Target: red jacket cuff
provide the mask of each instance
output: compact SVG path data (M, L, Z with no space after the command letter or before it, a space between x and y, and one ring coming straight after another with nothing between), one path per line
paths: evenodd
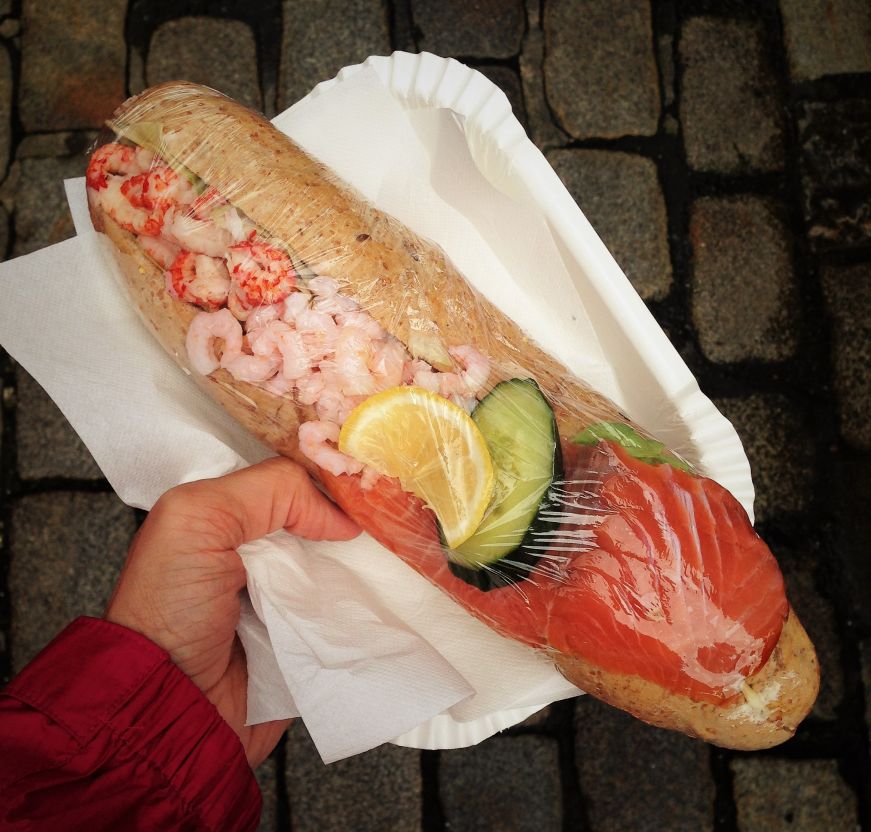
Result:
M256 828L261 806L260 794L239 739L204 695L175 665L163 649L136 632L101 619L81 617L68 626L2 692L38 710L64 729L81 749L91 745L108 745L104 753L111 754L113 745L123 745L126 753L142 760L177 794L180 802L209 828L226 829L230 818L234 829Z

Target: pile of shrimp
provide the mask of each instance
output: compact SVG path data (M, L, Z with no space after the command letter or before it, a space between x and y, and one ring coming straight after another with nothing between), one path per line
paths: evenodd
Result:
M300 451L333 475L363 473L363 486L371 486L378 475L336 448L340 428L352 410L371 395L399 385L415 385L437 393L470 412L482 394L490 371L489 359L469 345L448 350L457 367L446 373L410 355L406 348L353 300L341 294L339 280L329 276L301 277L287 250L234 208L217 191L181 174L149 150L112 142L98 148L91 158L86 177L90 197L117 223L134 235L147 255L163 269L168 291L173 297L199 306L203 311L194 317L187 334L187 350L192 369L205 375L223 367L237 380L253 383L274 394L292 397L301 404L314 406L318 418L299 426ZM222 347L218 356L215 345L219 339Z

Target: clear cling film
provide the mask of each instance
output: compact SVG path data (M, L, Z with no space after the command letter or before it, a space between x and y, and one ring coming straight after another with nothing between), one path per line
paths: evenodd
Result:
M464 279L439 248L372 206L260 117L212 90L178 82L149 90L121 106L91 157L85 181L94 226L110 238L133 302L158 339L195 380L268 446L300 462L367 532L498 633L545 651L565 675L579 686L646 719L735 747L762 747L786 739L814 700L814 650L790 609L777 563L737 500L549 356ZM738 737L728 721L753 722L747 738ZM807 666L802 673L787 666L800 660Z

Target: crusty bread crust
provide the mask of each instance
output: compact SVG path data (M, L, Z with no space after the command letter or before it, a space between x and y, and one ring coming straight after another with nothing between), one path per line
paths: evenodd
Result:
M791 607L778 642L765 665L745 682L742 693L726 704L720 705L694 701L639 677L610 673L593 666L579 658L556 654L553 660L564 676L583 690L653 725L677 730L720 746L744 750L768 748L788 740L812 707L819 690L819 671L814 648L794 611Z
M437 333L447 347L472 343L492 358L498 379L533 374L554 407L561 436L567 437L600 420L626 420L613 403L596 393L522 334L518 327L472 289L439 249L367 203L256 114L212 91L192 84L177 83L158 86L126 102L110 124L122 136L140 122L159 122L163 127L163 154L179 160L261 226L283 240L318 274L341 274L342 292L358 301L386 329L407 344L412 332ZM770 747L789 738L813 705L820 682L815 650L792 609L768 663L746 682L743 693L724 706L696 702L638 677L609 673L580 659L549 651L561 673L582 689L654 725L675 729L722 746L745 749ZM127 232L91 203L93 225L109 237L131 299L145 323L176 362L252 434L279 453L295 459L317 477L317 468L298 451L296 437L299 424L315 417L314 410L235 379L223 369L204 377L189 368L184 336L197 308L169 296L162 273Z

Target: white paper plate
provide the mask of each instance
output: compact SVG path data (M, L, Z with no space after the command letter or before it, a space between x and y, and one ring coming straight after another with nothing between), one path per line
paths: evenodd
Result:
M606 356L614 359L616 388L608 393L634 419L698 466L703 472L730 490L752 516L753 490L749 464L734 428L700 391L697 382L540 151L534 146L513 114L507 96L484 75L456 61L427 54L395 53L389 57L371 57L364 63L344 68L335 78L319 84L307 97L316 97L367 68L374 71L394 98L408 109L433 108L452 110L463 130L473 160L484 177L498 190L534 209L545 219L566 263L579 296L591 320ZM506 709L474 721L459 722L446 713L395 739L395 744L426 749L454 748L472 745L527 718L544 706Z

